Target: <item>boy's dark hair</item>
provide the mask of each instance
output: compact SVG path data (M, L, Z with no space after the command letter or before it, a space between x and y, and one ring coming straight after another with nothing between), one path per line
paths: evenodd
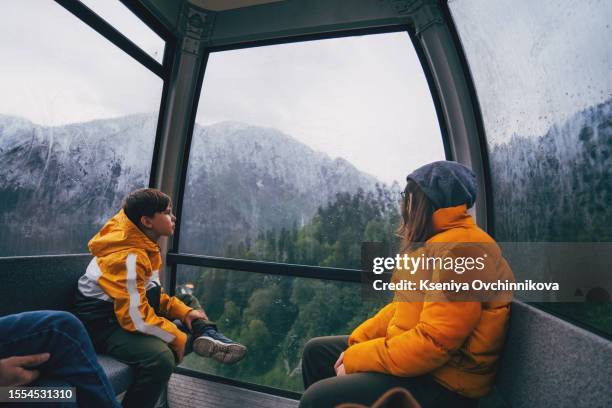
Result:
M140 218L143 216L153 217L156 212L162 212L166 210L172 201L169 196L159 190L151 188L143 188L131 192L124 200L122 208L127 216L135 225L140 226Z

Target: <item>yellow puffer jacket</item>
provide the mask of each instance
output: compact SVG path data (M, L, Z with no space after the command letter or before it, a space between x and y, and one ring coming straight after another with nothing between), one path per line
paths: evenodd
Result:
M349 348L345 351L344 362L346 373L365 372L379 372L406 377L423 375L429 373L443 386L464 396L478 398L487 394L493 382L509 321L510 302L498 300L493 302L467 301L448 301L416 302L394 301L382 309L373 317L356 328L349 338ZM496 248L492 261L495 268L496 279L513 279L511 271L493 239L476 225L467 211L466 204L455 207L443 208L433 212L433 225L435 234L427 243L471 242L488 244Z
M182 321L192 309L176 298L162 292L159 296L158 315L147 299L147 291L160 291L159 272L162 262L158 245L152 241L136 226L128 218L122 210L110 219L104 226L89 242L89 248L94 257L90 263L85 274L79 279L76 309L80 317L99 319L111 306L117 321L122 328L131 332L138 332L160 338L174 350L184 350L187 337L171 320L178 319Z

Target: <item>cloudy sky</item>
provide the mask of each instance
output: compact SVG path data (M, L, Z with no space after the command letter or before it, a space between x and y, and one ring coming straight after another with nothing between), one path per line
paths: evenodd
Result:
M0 66L0 113L21 116L41 125L56 125L158 110L161 97L162 80L61 7L52 0L21 0L17 1L2 1L0 8L0 54L2 59ZM144 49L153 51L159 48L159 37L147 35L148 28L130 23L129 15L115 13L118 24L141 28L132 31ZM106 1L98 4L110 3Z
M236 120L252 124L277 128L317 150L347 159L360 169L376 176L383 181L403 180L410 170L427 162L444 158L441 135L431 96L421 67L407 33L377 35L335 39L254 48L212 54L207 65L197 118L197 123L208 124L226 120Z
M274 46L214 54L209 60L197 120L201 124L232 120L276 128L308 145L333 157L343 157L360 169L384 181L401 180L415 167L444 157L439 129L429 89L407 33L389 34ZM21 116L43 125L55 125L157 110L161 93L161 81L52 1L26 0L3 4L0 16L0 49L3 57L1 81L0 113ZM141 33L131 34L149 52L159 49L154 40ZM130 27L130 21L107 8L99 13L117 21L124 27ZM23 30L25 18L29 22Z
M502 144L514 134L525 136L541 136L553 125L562 122L578 111L612 98L612 0L449 0L449 7L456 23L470 66L484 119L488 141Z

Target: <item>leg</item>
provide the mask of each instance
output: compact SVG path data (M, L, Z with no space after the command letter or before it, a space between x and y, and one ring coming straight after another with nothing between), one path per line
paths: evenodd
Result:
M203 310L200 303L195 296L188 294L181 294L176 296L181 302L190 307L197 310ZM215 326L216 329L216 324L212 321L207 320L203 319L197 319L192 322L192 331L194 334L202 332L206 326Z
M348 336L335 336L319 337L311 339L305 344L302 356L302 373L304 384L304 388L307 389L314 383L323 379L336 376L334 365L340 355L348 346Z
M192 329L193 342L188 342L195 352L204 357L210 357L220 362L228 364L234 363L241 360L247 352L247 348L243 345L228 338L218 331L215 323L205 319L196 319L191 323ZM201 306L196 297L188 294L184 294L176 296L184 303L191 308L202 310Z
M90 339L80 321L70 313L55 311L38 311L11 315L0 318L0 358L42 353L46 352L50 353L50 359L39 368L43 378L38 381L41 385L47 377L53 377L54 381L59 381L77 388L77 401L79 405L95 407L118 406L113 389L104 372L99 364Z
M122 403L124 408L133 407L146 408L155 406L156 401L165 387L175 367L175 358L173 353L166 343L157 337L125 331L121 327L117 326L104 345L103 352L129 365L133 365L136 370L135 380L127 391Z
M477 400L466 398L447 389L435 382L432 377L426 375L417 377L397 377L380 373L356 373L338 377L333 377L321 380L314 384L305 391L300 401L299 408L321 408L334 407L342 403L354 403L370 406L383 394L391 388L402 387L410 392L423 408L439 408L452 407L465 408L477 406Z

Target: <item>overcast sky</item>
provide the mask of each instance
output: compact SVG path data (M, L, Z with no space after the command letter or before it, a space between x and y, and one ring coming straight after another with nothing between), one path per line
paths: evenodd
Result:
M360 169L386 182L401 180L415 167L444 157L439 127L428 87L421 66L406 32L265 47L213 54L209 59L197 121L206 124L229 120L276 128L317 150L335 157L343 157ZM0 51L3 57L0 85L0 113L22 116L42 125L55 125L157 110L161 93L161 81L125 54L50 0L26 0L3 3L0 18ZM145 49L156 50L156 43L144 35L137 37ZM111 19L114 11L105 8L104 15ZM130 24L121 16L117 16L123 25Z
M56 125L158 110L161 98L162 80L60 6L52 0L1 1L0 12L0 113L21 116L41 125ZM148 36L140 28L138 38L145 49L154 50L159 47L159 38ZM130 23L124 14L117 14L117 18L122 25Z
M209 59L197 121L202 124L231 120L276 128L312 147L333 157L342 157L383 181L402 180L409 171L420 165L443 157L441 137L431 97L421 67L406 32L262 47L214 54ZM612 1L541 0L535 9L531 0L491 2L487 0L451 0L449 4L465 48L475 82L489 141L504 142L513 134L537 136L575 112L612 97L612 36L609 17L612 13ZM161 80L51 0L3 1L0 16L0 113L21 116L43 125L54 125L156 111L161 97ZM158 59L161 52L159 40L144 24L140 25L118 2L86 0L100 14L116 23L146 51Z
M505 142L514 134L533 137L543 135L552 125L561 123L578 111L602 102L612 97L612 0L450 0L449 7L456 23L470 66L484 119L488 141L495 143Z
M277 128L317 150L347 159L360 169L376 176L383 181L403 180L410 170L427 162L444 158L441 136L431 95L421 67L409 37L405 32L379 35L345 38L271 46L217 53L211 55L207 66L197 118L197 123L208 124L226 120L236 120L252 124Z

